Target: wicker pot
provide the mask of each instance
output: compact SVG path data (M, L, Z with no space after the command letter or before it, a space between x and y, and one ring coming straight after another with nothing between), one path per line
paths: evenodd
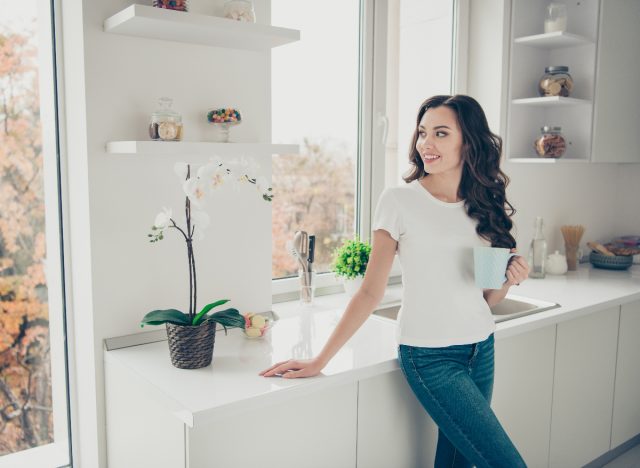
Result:
M207 321L198 326L188 326L166 323L167 334L171 360L173 366L178 368L187 369L196 369L208 366L212 361L213 350L215 338L216 324L213 322Z

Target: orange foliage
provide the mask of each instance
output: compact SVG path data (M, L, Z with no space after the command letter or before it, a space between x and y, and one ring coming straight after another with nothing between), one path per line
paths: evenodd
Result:
M37 68L34 60L36 52L28 37L15 34L5 35L0 34L0 455L51 442L53 434L49 350L48 308L46 301L46 281L43 264L46 256L42 167L42 151L37 74Z

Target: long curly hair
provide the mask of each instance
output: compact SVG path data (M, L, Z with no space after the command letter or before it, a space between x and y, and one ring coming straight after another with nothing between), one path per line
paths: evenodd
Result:
M423 161L416 149L416 144L419 132L418 127L422 118L428 109L444 106L454 111L462 134L461 158L463 162L462 176L458 191L458 197L464 200L465 209L469 217L477 221L476 231L479 236L490 242L492 247L515 248L517 243L510 232L513 226L511 218L516 211L506 198L506 188L510 181L508 177L500 168L500 161L502 150L502 139L490 131L484 111L476 100L466 95L437 95L426 100L421 104L417 117L417 121L409 153L409 162L413 166L403 179L408 183L422 178L426 173Z

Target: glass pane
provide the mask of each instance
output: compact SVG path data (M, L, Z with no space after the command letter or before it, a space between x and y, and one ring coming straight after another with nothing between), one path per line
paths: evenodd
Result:
M0 268L0 456L13 459L9 454L47 445L62 439L66 448L68 437L66 430L66 396L59 397L52 389L52 381L57 381L66 389L63 376L58 378L58 365L52 366L52 356L59 356L60 341L50 338L49 294L45 268L47 261L59 264L47 252L47 234L45 225L45 204L45 175L49 170L45 167L43 153L45 148L42 128L41 89L53 90L52 72L40 74L42 63L51 64L51 55L50 11L38 9L47 2L0 0L0 138ZM47 201L57 213L57 196ZM62 313L56 300L56 313L61 315L53 322L60 323ZM59 463L60 457L47 457L49 463ZM59 230L56 224L53 236L59 240ZM48 108L44 113L49 115L54 111ZM49 132L54 127L48 123ZM43 51L45 58L38 56Z
M273 202L273 279L295 275L298 268L287 244L298 229L316 235L315 268L317 272L329 271L333 251L344 239L353 237L355 224L354 209L356 178L358 126L359 0L330 0L319 2L302 2L295 0L272 0L272 24L301 30L301 41L274 49L272 53L272 78L273 140L277 143L300 143L300 154L278 155L273 158L273 187L276 195Z
M440 94L451 94L453 50L453 8L454 0L403 0L399 2L389 2L387 46L387 82L386 105L389 128L385 151L385 186L404 184L401 178L409 169L408 157L409 148L415 127L415 121L420 104L429 97Z

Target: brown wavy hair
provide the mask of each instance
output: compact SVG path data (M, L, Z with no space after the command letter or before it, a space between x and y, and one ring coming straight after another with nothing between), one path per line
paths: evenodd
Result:
M419 108L416 125L409 154L409 162L413 167L403 179L408 183L421 179L426 173L423 161L416 149L416 144L419 132L418 127L422 118L428 109L444 106L454 111L462 134L461 158L463 162L462 175L457 197L464 200L465 209L469 217L477 221L476 231L479 236L490 242L492 247L516 248L516 242L510 231L513 226L511 218L516 211L506 198L506 188L510 181L508 177L500 168L500 161L502 150L502 139L490 131L484 111L476 100L466 95L438 95L425 100Z

